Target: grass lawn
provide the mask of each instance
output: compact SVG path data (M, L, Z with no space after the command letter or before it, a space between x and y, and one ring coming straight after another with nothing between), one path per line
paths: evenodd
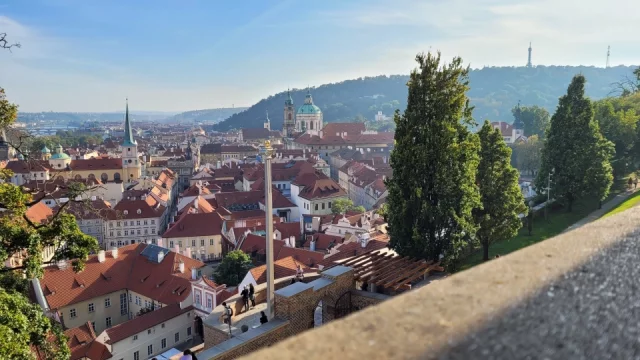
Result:
M504 255L555 236L560 233L598 208L598 201L584 199L574 204L572 213L567 213L565 208L549 209L548 220L544 220L544 211L542 210L534 215L532 236L529 236L526 226L520 229L518 235L511 239L491 244L489 248L489 259L493 258L496 255ZM482 249L480 248L462 260L459 271L467 269L482 263ZM611 193L606 201L614 197L625 189L627 177L617 180L612 187ZM625 209L630 207L634 204L640 203L640 193L636 193L633 197L620 204L614 211L635 199L635 203L628 205Z
M624 211L637 205L640 204L640 192L637 192L620 204L612 209L606 214L602 218L607 217L620 212Z

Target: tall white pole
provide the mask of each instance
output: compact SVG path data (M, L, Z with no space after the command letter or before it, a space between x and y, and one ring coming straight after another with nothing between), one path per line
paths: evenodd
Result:
M271 159L273 152L269 141L265 141L264 163L265 171L265 189L266 235L266 269L267 291L267 318L272 319L275 315L274 292L274 252L273 229L272 198L272 187L271 164Z

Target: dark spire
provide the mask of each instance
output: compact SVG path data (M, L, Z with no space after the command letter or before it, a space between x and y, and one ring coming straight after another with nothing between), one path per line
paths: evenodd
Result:
M123 146L133 146L137 145L137 144L133 136L133 133L131 128L131 124L129 119L128 98L126 100L126 107L124 131L125 131L123 143Z

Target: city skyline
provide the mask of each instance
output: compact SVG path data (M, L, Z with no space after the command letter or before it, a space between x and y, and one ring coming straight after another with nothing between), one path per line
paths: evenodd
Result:
M116 1L105 4L91 4L70 0L38 0L28 4L12 0L0 6L0 32L6 32L10 40L22 43L22 48L0 54L3 83L9 98L20 106L21 111L75 111L109 112L122 110L125 96L131 99L132 109L173 112L207 108L251 106L261 99L289 88L304 88L366 76L406 74L415 66L413 58L417 52L441 50L445 60L458 55L473 68L488 66L526 66L529 41L533 46L532 65L582 65L605 66L607 46L611 46L611 66L638 64L640 49L632 46L634 34L624 25L640 21L640 4L628 4L621 0L604 3L589 1L577 5L575 1L530 0L512 4L505 0L428 2L416 3L410 1L340 2L331 0L320 3L289 1L265 4L257 1L247 1L240 4L215 4L199 1L179 5L170 1L128 3Z

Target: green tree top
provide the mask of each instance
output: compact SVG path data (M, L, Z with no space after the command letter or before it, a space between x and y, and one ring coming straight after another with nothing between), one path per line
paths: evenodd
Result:
M214 279L217 284L225 284L229 286L237 286L242 280L247 273L253 266L250 257L241 250L235 250L226 254L214 273Z
M519 105L511 109L514 117L514 124L519 123L523 125L524 135L528 137L536 135L541 139L544 139L546 130L548 129L550 121L550 113L545 109L536 105L532 106L521 106Z
M569 86L566 94L560 98L557 110L553 116L542 153L542 162L541 169L536 180L536 189L543 189L547 187L548 174L554 171L553 180L551 184L551 196L559 200L566 205L568 211L572 211L572 206L575 201L587 195L594 196L599 199L604 199L607 195L613 179L610 161L614 151L612 143L603 137L595 120L591 101L585 97L584 90L586 79L581 75L576 75Z
M440 54L417 55L418 69L412 71L408 85L408 107L402 115L397 111L395 117L396 126L395 138L396 144L391 154L391 164L394 176L386 182L389 193L387 200L389 232L391 237L390 246L403 256L412 256L437 261L442 254L449 259L454 259L468 237L475 232L471 210L479 206L479 195L475 180L478 161L478 138L467 130L467 126L473 124L472 111L466 93L469 89L468 80L469 69L462 66L462 60L456 56L450 64L442 64Z
M352 200L345 198L341 198L336 200L332 204L331 209L333 214L344 214L347 212L355 212L362 213L367 210L362 206L355 206Z

